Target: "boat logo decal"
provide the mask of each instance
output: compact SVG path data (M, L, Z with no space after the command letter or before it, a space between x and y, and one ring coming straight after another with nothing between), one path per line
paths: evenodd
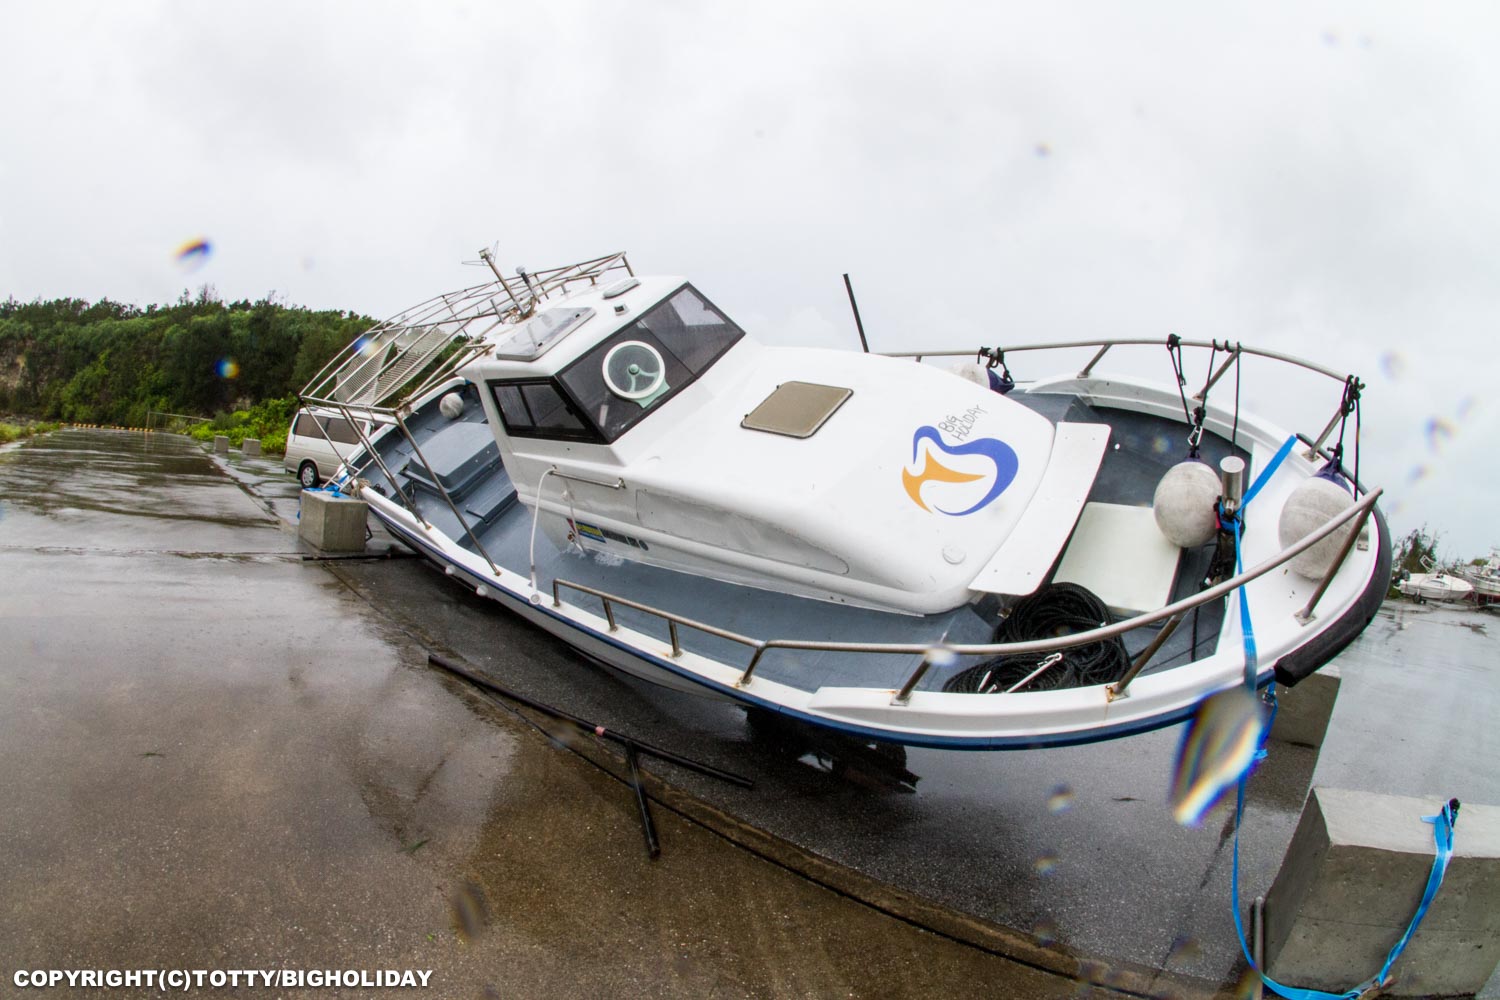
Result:
M902 473L902 481L908 495L921 509L951 516L964 516L977 512L992 503L1013 481L1018 469L1018 458L1010 446L996 438L982 437L952 445L945 444L937 427L923 425L916 430L913 440L911 463ZM937 493L935 502L948 495L950 505L969 504L962 509L951 509L924 500L924 494ZM960 459L952 465L940 461L938 453ZM972 427L973 419L963 425L965 438ZM956 418L949 417L942 426L954 425ZM930 490L928 484L939 484Z

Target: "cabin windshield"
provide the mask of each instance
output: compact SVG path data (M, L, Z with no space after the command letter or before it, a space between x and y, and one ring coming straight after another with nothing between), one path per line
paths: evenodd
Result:
M613 441L659 405L693 382L742 337L744 332L690 286L686 285L562 371L559 378L581 413L595 426L605 441Z

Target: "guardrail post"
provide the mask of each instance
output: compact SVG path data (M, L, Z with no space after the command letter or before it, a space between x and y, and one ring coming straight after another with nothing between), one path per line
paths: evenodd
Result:
M745 669L739 679L735 682L735 686L742 688L748 685L754 671L761 659L764 652L767 646L763 643L756 646L750 662Z
M1207 394L1226 372L1230 366L1239 360L1239 349L1235 348L1228 357L1213 374L1201 390L1191 398L1200 401L1205 400Z
M1125 695L1126 689L1131 682L1143 669L1160 648L1171 636L1186 617L1187 611L1171 617L1162 627L1156 636L1138 656L1121 678L1106 689L1108 700L1112 701Z
M1076 377L1082 379L1089 377L1093 368L1107 353L1112 345L1104 344L1091 359L1078 373Z
M928 649L920 663L892 699L891 706L903 706L908 704L911 695L916 686L934 664L948 666L955 662L958 657L952 651L941 647Z

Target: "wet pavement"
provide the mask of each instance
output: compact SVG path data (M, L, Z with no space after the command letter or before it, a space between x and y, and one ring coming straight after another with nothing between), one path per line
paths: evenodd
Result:
M804 879L659 806L660 859L647 860L632 798L611 776L579 756L560 752L532 727L429 668L413 636L317 563L303 562L294 534L193 444L177 438L65 431L0 453L0 886L0 994L12 995L16 969L433 969L431 996L1022 996L1066 996L1073 984L904 922ZM369 996L370 989L241 990L235 996ZM157 996L157 990L115 989L112 996ZM432 586L424 600L452 601Z
M910 749L900 762L765 730L732 705L656 690L606 671L414 559L304 563L292 533L297 489L273 459L216 462L182 439L69 432L0 454L0 554L7 578L0 609L0 752L23 765L0 772L0 796L20 806L0 814L0 879L21 889L0 907L0 954L47 967L101 960L201 968L266 961L436 968L455 996L546 995L583 988L678 996L899 995L1066 996L1090 982L1097 994L1232 995L1242 970L1229 907L1230 809L1220 805L1197 830L1176 826L1165 806L1177 729L1087 747L986 754ZM1264 893L1276 871L1310 783L1500 803L1490 707L1500 686L1489 616L1391 604L1340 660L1345 683L1323 753L1277 742L1253 780L1242 835L1242 896ZM663 856L648 862L619 757L582 738L561 754L516 714L424 665L429 648L473 666L514 691L757 781L751 792L650 760ZM490 922L469 944L453 928L477 900Z

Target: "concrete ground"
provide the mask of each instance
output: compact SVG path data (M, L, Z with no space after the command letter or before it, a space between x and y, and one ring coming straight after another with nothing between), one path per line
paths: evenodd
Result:
M290 532L297 490L272 460L233 459L221 467L177 439L68 432L0 459L0 556L10 579L1 593L0 680L0 748L26 765L0 772L0 795L21 807L0 815L0 880L24 887L0 906L0 952L19 964L99 961L251 965L250 953L289 965L336 961L435 968L456 996L547 995L589 986L652 995L902 995L1067 996L1076 991L1154 996L1239 994L1242 970L1228 902L1230 810L1219 806L1197 830L1177 827L1164 806L1178 735L1174 729L1090 747L996 754L909 750L902 764L914 785L857 753L752 726L737 707L647 688L598 668L413 559L302 564ZM1242 841L1242 895L1262 894L1276 871L1310 782L1500 803L1488 717L1497 689L1493 637L1454 611L1426 615L1394 605L1341 659L1345 685L1323 753L1279 743L1253 779ZM428 648L474 666L512 690L756 780L749 792L650 760L663 856L649 863L619 759L591 740L570 739L574 754L557 753L526 721L425 666ZM483 909L489 923L465 944L461 915Z
M528 724L426 666L425 651L402 626L317 565L302 561L293 533L192 444L172 437L68 431L0 451L0 946L0 995L14 994L13 973L33 969L431 969L433 996L1054 996L1071 994L1079 984L925 930L807 880L660 806L655 811L663 853L648 861L630 792L587 759L560 751ZM239 990L237 996L368 996L369 989ZM109 991L116 996L160 996L143 989Z

